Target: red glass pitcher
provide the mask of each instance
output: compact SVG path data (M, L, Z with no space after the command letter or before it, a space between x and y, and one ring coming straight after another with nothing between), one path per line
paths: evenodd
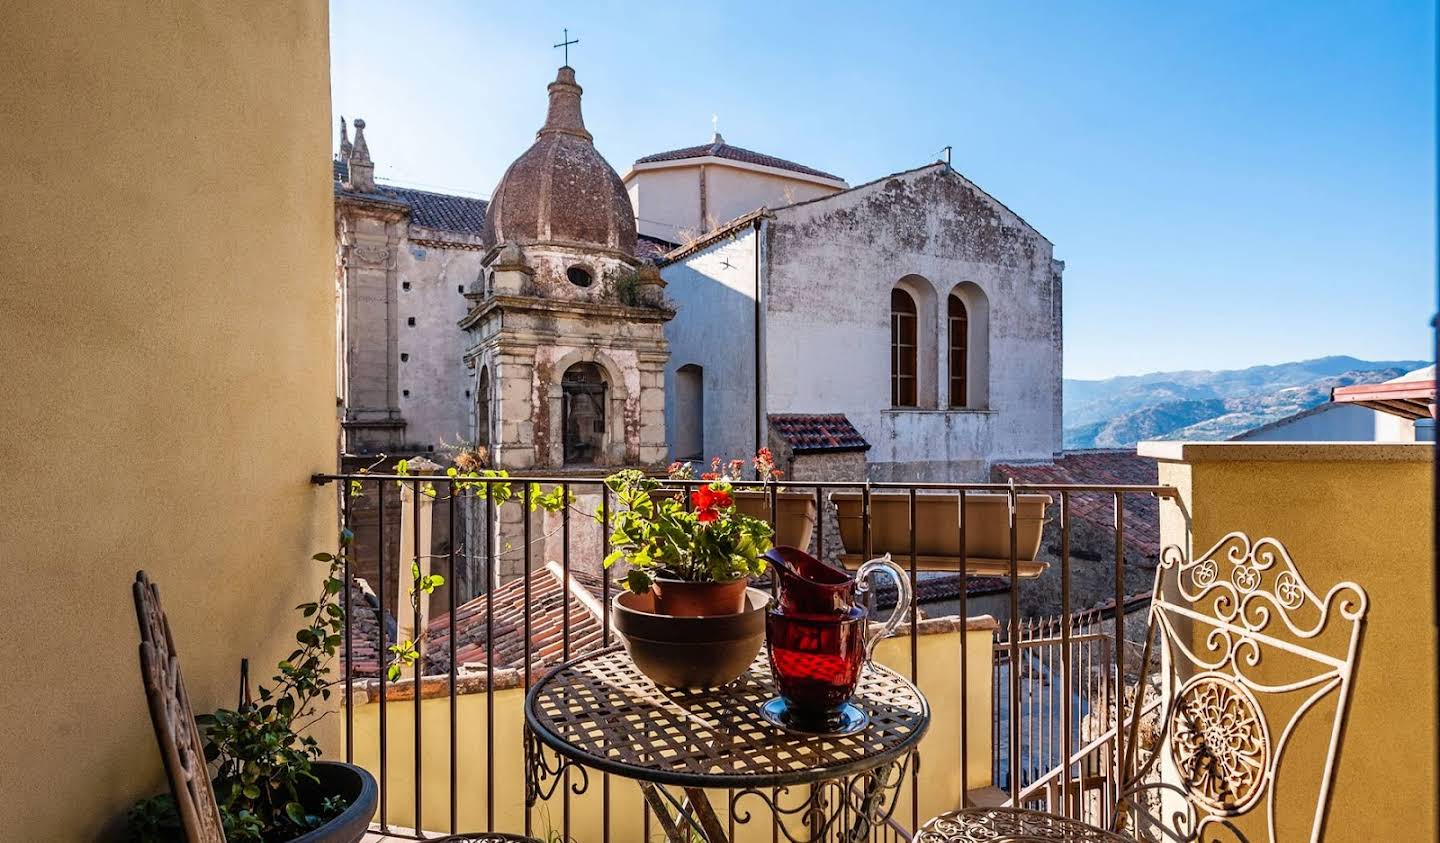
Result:
M866 562L855 574L828 565L798 549L782 546L765 553L776 575L778 604L767 613L767 650L779 697L764 704L761 714L787 730L809 733L846 734L863 729L869 718L851 701L864 666L871 661L875 643L893 633L911 607L912 586L904 571L886 556ZM897 604L885 624L872 632L869 628L869 614L864 601L871 572L887 569L898 585Z

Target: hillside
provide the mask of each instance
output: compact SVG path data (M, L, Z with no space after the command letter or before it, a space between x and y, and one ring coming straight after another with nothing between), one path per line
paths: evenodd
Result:
M1220 440L1328 401L1331 387L1384 381L1428 364L1424 361L1364 361L1352 357L1338 356L1237 370L1161 372L1099 380L1068 380L1064 382L1065 420L1064 440L1066 449L1129 447L1144 439Z

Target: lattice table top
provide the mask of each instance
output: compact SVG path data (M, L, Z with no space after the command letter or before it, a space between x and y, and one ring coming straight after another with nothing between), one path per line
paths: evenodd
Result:
M790 734L760 717L759 706L776 695L767 659L763 652L740 678L724 687L701 690L663 689L639 672L623 649L612 648L562 664L534 685L527 696L526 721L539 740L563 756L586 767L658 784L722 788L763 787L822 781L880 767L914 749L930 724L928 704L913 684L891 670L873 664L865 669L853 702L869 715L870 724L857 734L835 737Z

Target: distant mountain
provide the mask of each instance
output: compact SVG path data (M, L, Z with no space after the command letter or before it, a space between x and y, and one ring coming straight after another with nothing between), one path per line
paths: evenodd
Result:
M1428 364L1428 361L1366 361L1344 356L1338 356L1235 370L1161 372L1099 380L1064 380L1065 448L1127 448L1144 439L1220 440L1328 401L1331 387L1385 381Z

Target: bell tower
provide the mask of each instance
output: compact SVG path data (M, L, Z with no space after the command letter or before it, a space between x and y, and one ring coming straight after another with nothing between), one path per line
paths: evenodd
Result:
M492 465L511 470L606 470L611 467L655 465L666 459L663 371L669 354L663 326L675 315L663 296L664 283L656 269L635 259L635 221L628 195L617 173L596 150L582 117L581 90L572 67L562 66L548 89L548 113L532 145L511 164L492 194L482 237L486 252L481 273L466 294L472 306L461 324L468 337L465 359L476 385L474 441L488 443Z

